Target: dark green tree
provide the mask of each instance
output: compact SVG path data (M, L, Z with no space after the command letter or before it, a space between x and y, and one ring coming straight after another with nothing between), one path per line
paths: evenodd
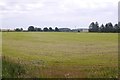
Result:
M38 31L38 32L43 30L40 28L35 27L34 30L34 31Z
M34 28L34 26L29 26L28 29L28 31L35 31Z
M93 32L93 26L95 25L93 21L89 26L89 32Z
M37 28L38 31L42 31L42 29L41 28Z
M101 32L105 32L105 28L103 24L102 24L99 29L100 31Z
M49 31L55 31L51 28L53 27L49 27Z
M120 22L118 22L118 31L120 34Z
M99 32L99 26L98 22L96 22L94 27L95 31L95 32Z
M56 26L55 28L55 32L58 32L59 30Z
M94 23L93 21L89 26L89 32L99 32L99 26L98 22Z
M34 31L38 31L38 28L36 27L35 26Z
M114 27L114 32L118 32L119 28L118 24L115 24Z
M23 31L23 28L20 28L21 31Z
M105 27L105 32L113 32L114 30L113 26L111 22L110 22L106 24Z
M44 29L43 27L43 31L45 31L45 32L49 30L46 26Z
M15 31L19 31L19 32L24 30L22 29L24 28L16 28Z

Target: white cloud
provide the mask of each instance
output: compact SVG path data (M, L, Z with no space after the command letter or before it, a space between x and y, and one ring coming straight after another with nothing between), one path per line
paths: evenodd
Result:
M24 17L24 20L28 21L28 25L29 23L29 19L33 19L33 24L37 24L35 23L39 21L50 22L58 23L61 24L58 22L67 22L71 24L79 24L79 22L84 24L88 24L88 22L95 20L97 20L101 22L102 24L103 20L105 22L109 21L116 22L117 14L117 10L118 0L35 0L37 1L33 0L0 0L0 13L3 17L3 20L7 20L2 22L4 22L5 25L7 23L9 26L9 24L12 25L12 21L15 22L16 19L21 19L21 23L22 25L22 21L21 17ZM9 23L7 22L9 19L10 21L11 23ZM10 19L14 18L11 21ZM17 26L17 23L16 24Z
M44 11L48 11L47 10L51 11L58 10L56 11L60 10L64 10L61 12L65 12L69 11L67 12L77 9L90 9L90 10L103 8L107 8L110 6L108 5L116 6L116 5L118 1L119 0L83 0L85 1L81 0L60 0L62 1L55 0L49 0L51 1L45 0L40 0L36 1L32 0L28 1L28 0L23 1L23 0L18 1L14 0L13 1L5 0L6 1L1 1L0 5L1 7L1 11L9 11L7 12L11 11L10 12L14 11L12 12L19 11L17 12L21 11L19 12L24 11L36 11L34 10L39 11L42 9L44 9Z

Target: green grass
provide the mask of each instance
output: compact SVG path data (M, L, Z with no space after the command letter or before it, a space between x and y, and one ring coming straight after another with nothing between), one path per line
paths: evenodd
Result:
M2 53L2 32L0 32L0 80L2 77L2 55L1 57Z
M2 36L3 43L2 44L3 58L3 68L4 66L3 73L3 77L12 77L41 78L112 78L110 77L115 78L118 76L118 35L115 33L76 33L50 32L4 32L3 31ZM13 74L15 75L11 75L11 71ZM11 67L9 66L12 65ZM13 71L18 71L16 72ZM18 72L19 74L16 73Z

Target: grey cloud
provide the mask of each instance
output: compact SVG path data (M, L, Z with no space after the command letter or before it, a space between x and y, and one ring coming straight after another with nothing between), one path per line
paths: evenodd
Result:
M120 21L120 2L119 0L118 7L118 21Z
M84 4L83 2L79 3L80 1L80 0L4 0L4 1L6 5L0 5L0 9L2 12L3 10L5 14L3 16L3 26L8 25L18 25L16 26L22 25L26 25L26 26L30 24L40 25L44 26L42 25L57 25L57 24L61 26L64 25L72 26L77 25L82 26L86 26L92 21L98 21L101 23L109 21L116 22L117 12L117 6L111 2L110 3L108 2L104 3L104 5L103 6L102 2L99 4L93 4L93 6L89 6L85 4L90 3L85 0ZM74 3L71 2L74 1ZM15 24L13 23L16 22ZM17 23L20 22L22 23Z

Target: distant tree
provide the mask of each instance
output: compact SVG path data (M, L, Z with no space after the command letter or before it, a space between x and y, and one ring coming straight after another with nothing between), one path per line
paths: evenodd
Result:
M42 31L42 29L41 28L37 28L38 31Z
M60 30L56 27L55 26L55 31L58 32Z
M115 33L116 32L120 33L120 23L116 24L114 26Z
M16 28L15 31L23 31L23 28Z
M23 28L21 28L21 31L23 31Z
M97 21L95 24L94 30L95 29L96 32L100 31L99 30L99 25Z
M105 32L113 32L114 30L113 26L111 22L110 22L106 24L105 27Z
M42 31L41 28L39 28L35 27L34 30L35 31Z
M34 31L38 31L38 28L36 27L35 26Z
M95 25L93 21L89 26L89 32L94 32L94 27Z
M120 34L120 22L118 22L118 31Z
M94 23L93 21L89 26L89 32L99 32L97 31L102 32L116 32L120 33L120 22L117 23L119 24L115 24L113 27L113 24L111 22L107 23L104 25L102 24L99 28L99 26L98 22Z
M109 29L110 32L114 32L114 28L112 23L110 23L112 22L108 23Z
M89 32L98 32L99 30L99 26L98 22L94 23L93 21L89 26Z
M119 27L118 24L115 24L114 27L114 32L118 32Z
M46 26L43 30L44 32L45 30L45 32L49 30Z
M89 32L93 32L92 31L94 25L94 22L92 22L89 26Z
M103 24L101 25L99 30L101 31L99 32L105 32L105 26Z
M104 28L105 32L106 32L110 31L108 29L108 24L105 24L105 30Z
M8 32L10 32L10 29L5 30Z
M49 27L49 31L53 31L52 27Z
M15 31L20 31L20 29L18 28L16 28Z
M28 31L35 31L34 28L34 26L29 26L28 29Z

